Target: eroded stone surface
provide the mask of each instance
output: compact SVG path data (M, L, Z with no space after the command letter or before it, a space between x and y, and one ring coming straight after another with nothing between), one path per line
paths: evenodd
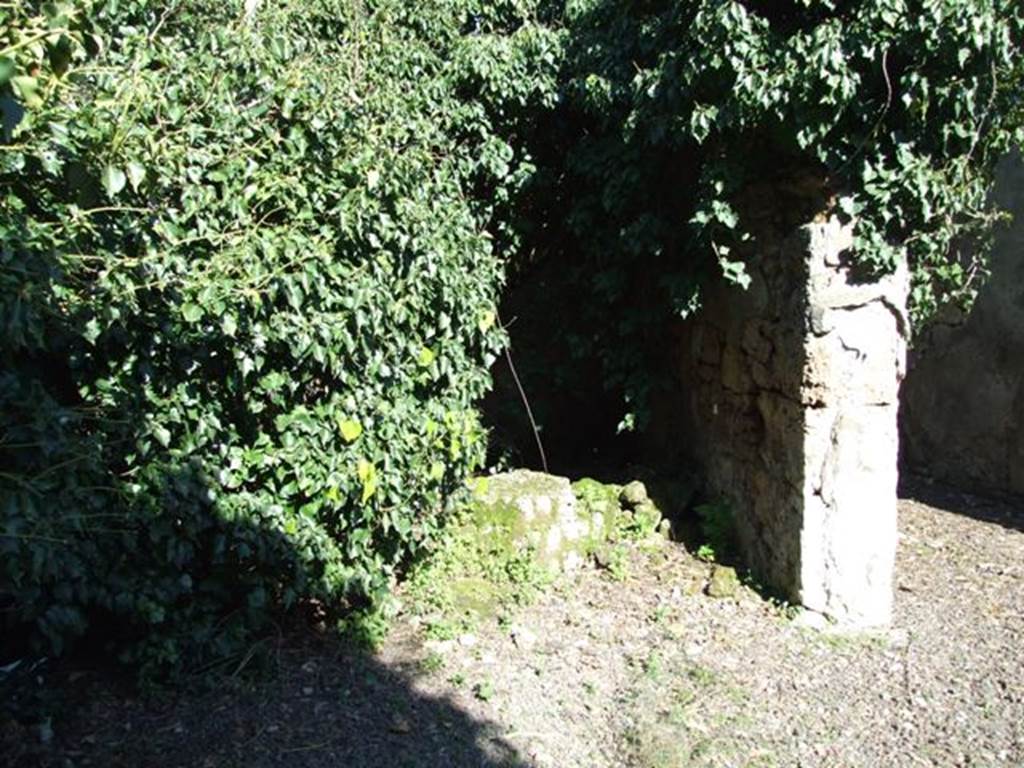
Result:
M617 508L604 511L578 503L569 479L527 470L517 470L488 477L475 501L473 518L482 536L497 536L510 547L531 547L538 564L552 572L570 571L580 566L596 544L605 540L609 525Z
M834 219L809 225L747 265L753 281L747 292L725 286L709 290L702 313L684 331L679 373L687 396L693 459L704 467L711 490L733 505L740 543L753 570L792 599L848 625L865 626L884 624L890 619L892 596L891 579L896 541L897 419L899 385L904 375L907 277L905 269L877 282L858 282L847 265L846 254L852 243L852 229Z

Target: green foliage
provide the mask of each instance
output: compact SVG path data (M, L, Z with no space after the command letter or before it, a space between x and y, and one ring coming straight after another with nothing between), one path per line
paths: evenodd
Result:
M551 583L553 575L539 563L532 548L517 544L509 532L501 529L491 521L482 521L468 506L453 517L440 542L429 558L418 563L411 571L406 585L411 611L425 619L428 634L437 639L450 639L473 629L483 620L500 619L519 606L530 603Z
M435 652L431 652L420 662L419 669L422 674L429 675L441 671L446 665L446 659L440 654Z
M867 270L888 270L901 261L909 262L913 279L912 312L919 322L942 301L969 301L984 270L984 242L996 216L988 202L992 163L1008 148L1022 142L1019 94L1024 8L1017 0L784 0L653 0L625 3L612 0L567 0L563 19L566 37L563 100L537 140L539 158L536 195L545 200L543 232L533 228L523 279L544 279L536 303L545 310L545 328L561 328L552 359L570 359L572 365L542 371L570 388L585 388L593 378L588 372L572 379L580 360L601 360L601 382L625 398L621 430L646 425L651 394L666 382L665 342L674 324L699 308L701 285L723 278L744 289L749 282L744 260L796 226L824 213L857 220L855 258ZM544 273L529 270L545 257L557 267Z
M650 682L657 683L661 678L664 671L664 663L660 655L657 650L651 650L646 658L642 662L642 666L644 674Z
M230 654L277 609L315 598L330 609L379 601L405 558L431 543L448 498L483 457L483 434L472 406L488 387L487 369L503 339L493 319L503 271L492 242L501 232L499 209L513 197L532 167L493 127L513 124L532 101L550 99L556 37L518 17L516 5L444 0L416 6L397 0L292 0L288 2L79 0L0 4L0 358L0 634L13 653L27 637L38 651L58 653L84 632L108 641L124 659L154 672Z
M630 574L630 551L624 543L610 544L599 552L599 562L603 562L603 566L612 580L619 582L626 581Z
M738 550L737 534L735 516L730 504L722 499L699 505L694 509L699 517L702 542L696 553L699 558L709 561L713 561L734 556Z
M945 297L969 296L983 253L957 248L993 221L986 198L992 161L1021 137L1020 56L1024 12L1014 0L790 0L644 0L428 0L171 0L26 0L0 4L0 652L58 652L87 632L147 671L226 658L277 610L313 600L326 607L366 609L355 625L379 635L378 606L406 560L431 545L452 496L483 456L483 433L474 410L503 339L496 308L506 259L527 275L538 258L553 266L543 297L544 322L575 355L601 361L601 382L627 398L622 427L643 426L646 401L666 371L660 356L670 323L697 308L702 283L723 277L743 287L747 249L823 210L858 219L857 255L868 270L911 262L918 318ZM506 578L529 584L530 574L509 563Z
M623 542L640 543L649 542L658 535L659 525L664 520L662 512L653 501L646 497L646 489L644 500L632 507L624 502L621 497L623 486L614 484L605 484L586 476L572 483L572 489L582 513L588 518L599 514L604 521L605 533L604 538L612 542ZM604 544L604 540L595 542L598 547Z
M494 684L489 680L484 680L475 685L473 689L474 696L478 699L485 702L491 700L495 694Z
M347 613L338 621L337 628L341 636L357 647L367 651L374 651L381 646L387 635L393 615L392 600L380 600L375 604L353 610Z

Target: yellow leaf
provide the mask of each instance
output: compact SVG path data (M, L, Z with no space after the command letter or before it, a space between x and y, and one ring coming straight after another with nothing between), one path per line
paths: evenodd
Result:
M377 488L377 483L375 477L371 477L363 487L361 502L365 504L374 494Z
M361 502L365 504L374 494L377 488L377 478L376 469L373 463L364 459L359 459L357 466L357 474L363 487L362 489Z
M363 432L363 426L357 421L349 419L339 420L339 425L342 437L347 443L351 443L358 439Z
M429 366L436 358L436 353L428 347L423 347L419 353L418 362L423 367Z
M496 320L496 312L488 310L482 314L478 322L478 327L481 333L486 333L489 329L493 327Z

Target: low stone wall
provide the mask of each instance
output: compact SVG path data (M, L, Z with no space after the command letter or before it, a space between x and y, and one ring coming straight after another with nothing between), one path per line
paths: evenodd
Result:
M904 390L901 423L905 462L911 467L945 481L986 490L1024 494L1024 160L1020 155L1006 158L997 170L996 203L1015 214L1012 224L998 234L991 262L991 276L983 287L970 315L966 319L949 313L915 339L915 349Z
M692 457L704 470L711 492L732 504L743 552L755 573L795 601L851 626L883 625L890 619L896 534L897 434L898 388L904 372L907 280L905 272L871 283L857 283L843 259L852 242L851 229L831 220L807 226L747 264L753 282L747 291L725 286L708 291L702 312L684 327L677 368L687 403L685 433Z

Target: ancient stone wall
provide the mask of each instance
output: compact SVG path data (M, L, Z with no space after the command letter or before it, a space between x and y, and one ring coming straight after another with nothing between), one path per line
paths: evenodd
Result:
M907 278L905 271L878 282L858 283L844 261L852 240L852 230L833 220L806 226L776 247L765 249L747 264L753 282L747 291L726 286L709 290L702 312L683 329L677 367L687 407L685 440L695 461L702 466L712 494L725 498L732 506L744 555L756 574L797 602L851 626L884 625L890 618L896 531L897 437L898 392L905 360Z
M996 203L1014 213L1013 223L998 234L991 262L991 274L967 319L950 312L916 337L903 398L901 424L906 464L944 481L982 489L1024 494L1024 161L1019 154L1003 160L997 173Z

